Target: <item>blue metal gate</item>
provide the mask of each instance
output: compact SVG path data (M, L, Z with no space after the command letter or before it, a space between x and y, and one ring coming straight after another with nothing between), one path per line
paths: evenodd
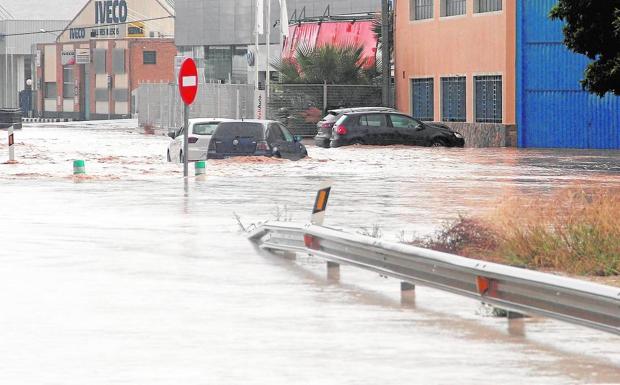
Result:
M563 44L562 23L549 20L548 13L557 0L519 0L517 8L517 118L520 147L582 148L620 149L620 97L608 95L602 98L583 91L579 81L588 62L586 57L569 51Z

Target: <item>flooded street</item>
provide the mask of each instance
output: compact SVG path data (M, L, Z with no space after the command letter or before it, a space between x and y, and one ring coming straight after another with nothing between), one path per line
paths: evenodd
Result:
M273 218L279 212L297 221L308 221L316 189L325 178L335 181L325 224L355 231L377 224L387 239L396 239L399 232L427 234L460 214L484 212L509 196L545 195L573 185L620 187L620 152L495 149L451 149L392 147L307 148L311 158L296 162L265 159L208 161L206 181L190 178L185 188L181 165L166 163L167 137L141 134L133 121L33 124L15 133L17 165L0 164L0 246L0 384L403 384L475 384L487 380L504 384L620 384L620 337L544 319L525 319L525 336L508 333L507 320L482 316L477 302L426 288L418 288L415 308L400 307L399 282L353 268L343 267L341 284L327 281L323 261L303 256L294 261L257 254L239 229L234 213L247 225ZM88 177L78 182L72 178L72 159L85 159ZM6 161L6 132L0 130L0 162Z

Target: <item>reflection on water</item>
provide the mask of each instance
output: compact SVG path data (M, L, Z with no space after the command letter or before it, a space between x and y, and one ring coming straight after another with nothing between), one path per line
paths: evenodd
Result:
M195 383L327 384L478 383L482 377L509 384L532 383L620 383L620 353L617 337L546 320L524 319L524 338L509 334L506 320L478 316L475 302L416 286L415 305L400 307L399 282L342 266L339 283L327 279L324 262L301 256L296 261L258 255L238 231L233 211L248 223L265 220L285 204L295 220L308 219L315 188L327 176L335 181L326 224L354 229L379 224L388 238L403 230L426 233L459 214L488 210L505 196L546 194L570 185L620 186L620 153L608 152L496 149L448 149L359 147L328 150L309 147L310 159L299 161L209 161L206 180L182 180L182 167L164 162L168 137L137 134L129 121L30 126L17 133L19 165L0 165L0 192L6 201L0 210L0 304L0 383L108 384L114 382L162 384ZM89 179L74 184L71 160L85 159Z

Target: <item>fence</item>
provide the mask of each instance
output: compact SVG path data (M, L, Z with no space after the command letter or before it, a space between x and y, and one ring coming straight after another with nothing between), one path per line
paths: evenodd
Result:
M239 118L254 118L254 87L251 85L211 84L200 84L196 99L190 108L190 118L204 117ZM136 112L138 116L139 125L168 131L183 125L183 107L176 84L143 84L136 90Z
M380 86L366 85L326 85L288 84L276 84L272 86L268 105L269 109L268 117L280 121L290 128L296 135L311 136L316 134L316 124L325 114L327 110L346 107L377 106L382 106L382 90Z
M272 86L269 100L267 117L282 122L296 135L311 136L316 133L316 124L325 114L326 110L343 107L380 106L382 102L381 86L336 85L276 84ZM190 117L255 118L255 90L253 85L209 84L200 84L196 100L190 109ZM156 129L167 130L180 127L182 123L182 106L176 86L172 84L142 84L136 92L136 109L140 126L148 126Z

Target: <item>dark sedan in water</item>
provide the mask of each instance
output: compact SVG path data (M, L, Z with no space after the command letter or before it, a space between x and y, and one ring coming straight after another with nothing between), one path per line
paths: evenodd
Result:
M422 122L407 115L395 112L374 112L362 113L344 113L333 126L330 147L337 147L354 144L365 144L384 145L399 144L442 147L464 147L464 139L461 134L441 124Z
M326 116L321 119L317 124L317 133L314 138L316 146L327 148L329 148L332 135L332 128L340 115L345 113L358 112L368 112L372 111L385 112L390 112L395 111L394 109L385 107L354 107L352 108L346 108L329 110Z
M212 135L207 154L207 159L220 159L238 156L262 156L282 158L297 160L307 156L307 151L300 138L292 135L285 126L278 122L265 120L242 120L236 121L223 122L219 124Z

